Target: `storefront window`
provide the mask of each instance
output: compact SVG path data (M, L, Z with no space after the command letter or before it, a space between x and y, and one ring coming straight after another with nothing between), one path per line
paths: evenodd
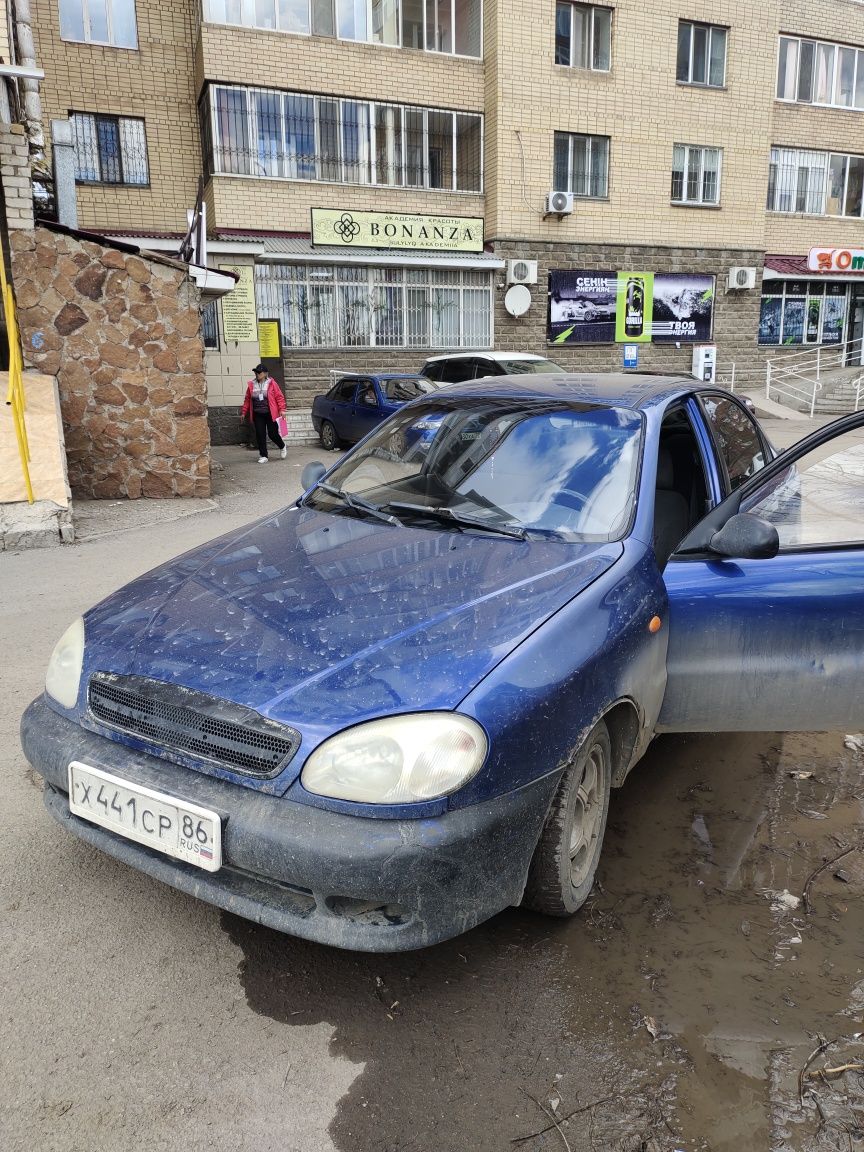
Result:
M284 347L484 348L492 345L492 274L486 271L388 267L303 265L273 263L255 266L258 315L279 316Z
M847 290L845 284L814 281L777 281L765 281L761 305L758 344L765 345L839 344L842 340L847 308Z

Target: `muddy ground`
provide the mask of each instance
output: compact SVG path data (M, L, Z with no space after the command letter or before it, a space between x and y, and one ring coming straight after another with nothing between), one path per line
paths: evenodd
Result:
M281 938L226 915L222 925L245 954L239 974L251 1009L286 1026L322 1021L333 1027L332 1051L366 1066L338 1108L329 1130L338 1149L355 1150L565 1149L627 1150L803 1150L864 1148L864 858L855 850L813 877L814 869L860 842L864 761L837 736L733 736L662 738L613 801L599 883L582 916L562 924L512 910L456 941L416 954L391 957L351 956Z
M82 544L53 553L0 556L1 647L0 739L0 1146L4 1152L175 1152L567 1152L805 1152L864 1149L864 862L861 851L864 756L843 735L666 737L658 741L613 800L599 882L582 915L561 923L511 909L464 937L421 953L381 957L338 952L262 930L157 884L70 838L48 817L17 743L17 717L40 688L48 655L67 622L102 595L158 562L285 502L296 486L303 455L267 470L221 449L226 466L215 501L149 508L90 508Z

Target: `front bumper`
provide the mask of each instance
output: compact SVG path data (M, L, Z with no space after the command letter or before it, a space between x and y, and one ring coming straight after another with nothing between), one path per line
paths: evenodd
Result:
M74 835L159 880L226 910L280 931L338 947L373 952L398 951L423 947L460 934L521 899L531 857L558 780L557 772L494 800L427 819L395 821L348 816L256 792L144 754L90 732L58 714L40 697L26 710L20 726L24 754L45 780L45 803L50 813ZM140 784L218 811L223 817L223 867L210 874L119 836L69 812L67 770L71 760L80 760Z

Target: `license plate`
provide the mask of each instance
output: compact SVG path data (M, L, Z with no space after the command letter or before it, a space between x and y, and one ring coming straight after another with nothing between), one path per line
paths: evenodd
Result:
M73 813L124 837L211 872L217 871L221 865L221 822L217 813L168 795L143 787L81 762L71 762L68 771L70 809Z

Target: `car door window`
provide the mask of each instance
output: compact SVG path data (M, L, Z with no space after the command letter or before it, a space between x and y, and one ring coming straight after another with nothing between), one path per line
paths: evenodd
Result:
M791 550L813 546L863 544L864 540L864 429L858 428L835 437L805 455L742 499L740 511L750 513L769 521L777 528L781 548Z
M460 357L449 362L444 366L441 377L442 382L452 384L466 381L474 378L475 370L475 363L472 357Z
M764 467L767 462L765 449L757 427L746 411L733 400L727 397L709 394L701 396L701 403L714 437L718 452L726 473L727 492L731 492Z
M340 403L348 403L353 401L356 389L357 383L356 379L340 380L331 394L331 398Z

